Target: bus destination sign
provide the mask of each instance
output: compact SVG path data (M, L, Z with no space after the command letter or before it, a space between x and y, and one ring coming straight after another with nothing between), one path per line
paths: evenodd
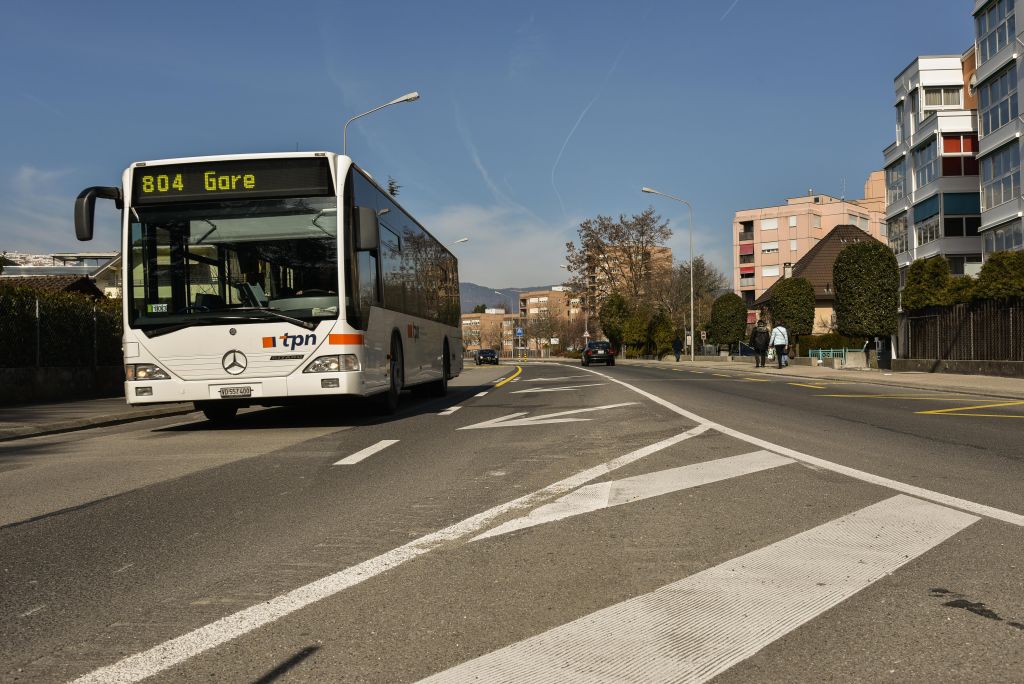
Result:
M319 196L329 196L334 194L328 159L321 157L302 158L252 159L134 167L132 183L133 205L173 202L232 200L248 198Z

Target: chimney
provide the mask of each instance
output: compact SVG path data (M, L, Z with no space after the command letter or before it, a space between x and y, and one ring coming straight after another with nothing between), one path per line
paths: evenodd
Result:
M792 263L786 262L783 267L783 278L792 278Z

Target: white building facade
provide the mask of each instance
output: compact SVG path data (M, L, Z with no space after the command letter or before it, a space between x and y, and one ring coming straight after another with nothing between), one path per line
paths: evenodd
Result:
M973 13L975 24L975 40L977 63L974 86L978 101L980 179L982 212L981 229L983 251L986 256L995 251L1011 251L1024 249L1024 229L1021 224L1024 207L1022 202L1020 168L1022 136L1024 125L1020 117L1018 99L1022 77L1020 59L1024 52L1024 40L1016 27L1015 10L1016 0L975 0Z
M978 132L975 99L967 87L974 72L974 47L962 55L921 56L915 59L894 80L896 131L896 141L885 149L886 221L888 242L897 258L903 287L907 267L914 260L941 255L948 259L953 275L977 275L982 263L981 202L979 191Z

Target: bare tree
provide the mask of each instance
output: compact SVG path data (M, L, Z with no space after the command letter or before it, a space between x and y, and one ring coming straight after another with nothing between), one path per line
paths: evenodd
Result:
M591 314L600 306L600 299L612 292L618 292L631 301L637 301L650 294L659 264L656 251L663 247L672 234L667 222L654 212L654 208L650 208L628 218L622 214L617 221L605 215L583 221L578 228L578 245L573 242L566 243L566 260L570 277L567 283L574 295L597 295L597 301L587 301Z
M661 273L651 299L655 306L666 315L676 330L688 328L690 311L690 263L685 261L675 266L670 272ZM698 255L693 259L694 330L705 329L710 320L712 306L715 299L726 286L726 276L702 256Z

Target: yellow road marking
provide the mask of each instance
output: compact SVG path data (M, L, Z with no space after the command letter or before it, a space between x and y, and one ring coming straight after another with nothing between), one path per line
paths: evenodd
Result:
M718 377L731 377L731 376L724 374L714 373L711 375Z
M496 383L493 387L497 388L509 382L523 372L521 366L516 366L516 372L510 376Z
M877 398L894 399L892 398L942 401L964 401L965 399L961 398L942 396L899 394L818 394L819 397L842 398Z
M809 388L818 389L825 389L825 386L816 385L800 383L796 383L790 382L789 385L794 386Z
M947 408L916 412L917 414L926 415L957 415L987 417L1013 418L1024 419L1024 415L987 414L969 413L961 413L963 412L990 408L1012 406L1024 405L1024 401L1011 401L998 403L972 406Z
M744 380L758 382L770 382L768 379L758 378L745 377Z

